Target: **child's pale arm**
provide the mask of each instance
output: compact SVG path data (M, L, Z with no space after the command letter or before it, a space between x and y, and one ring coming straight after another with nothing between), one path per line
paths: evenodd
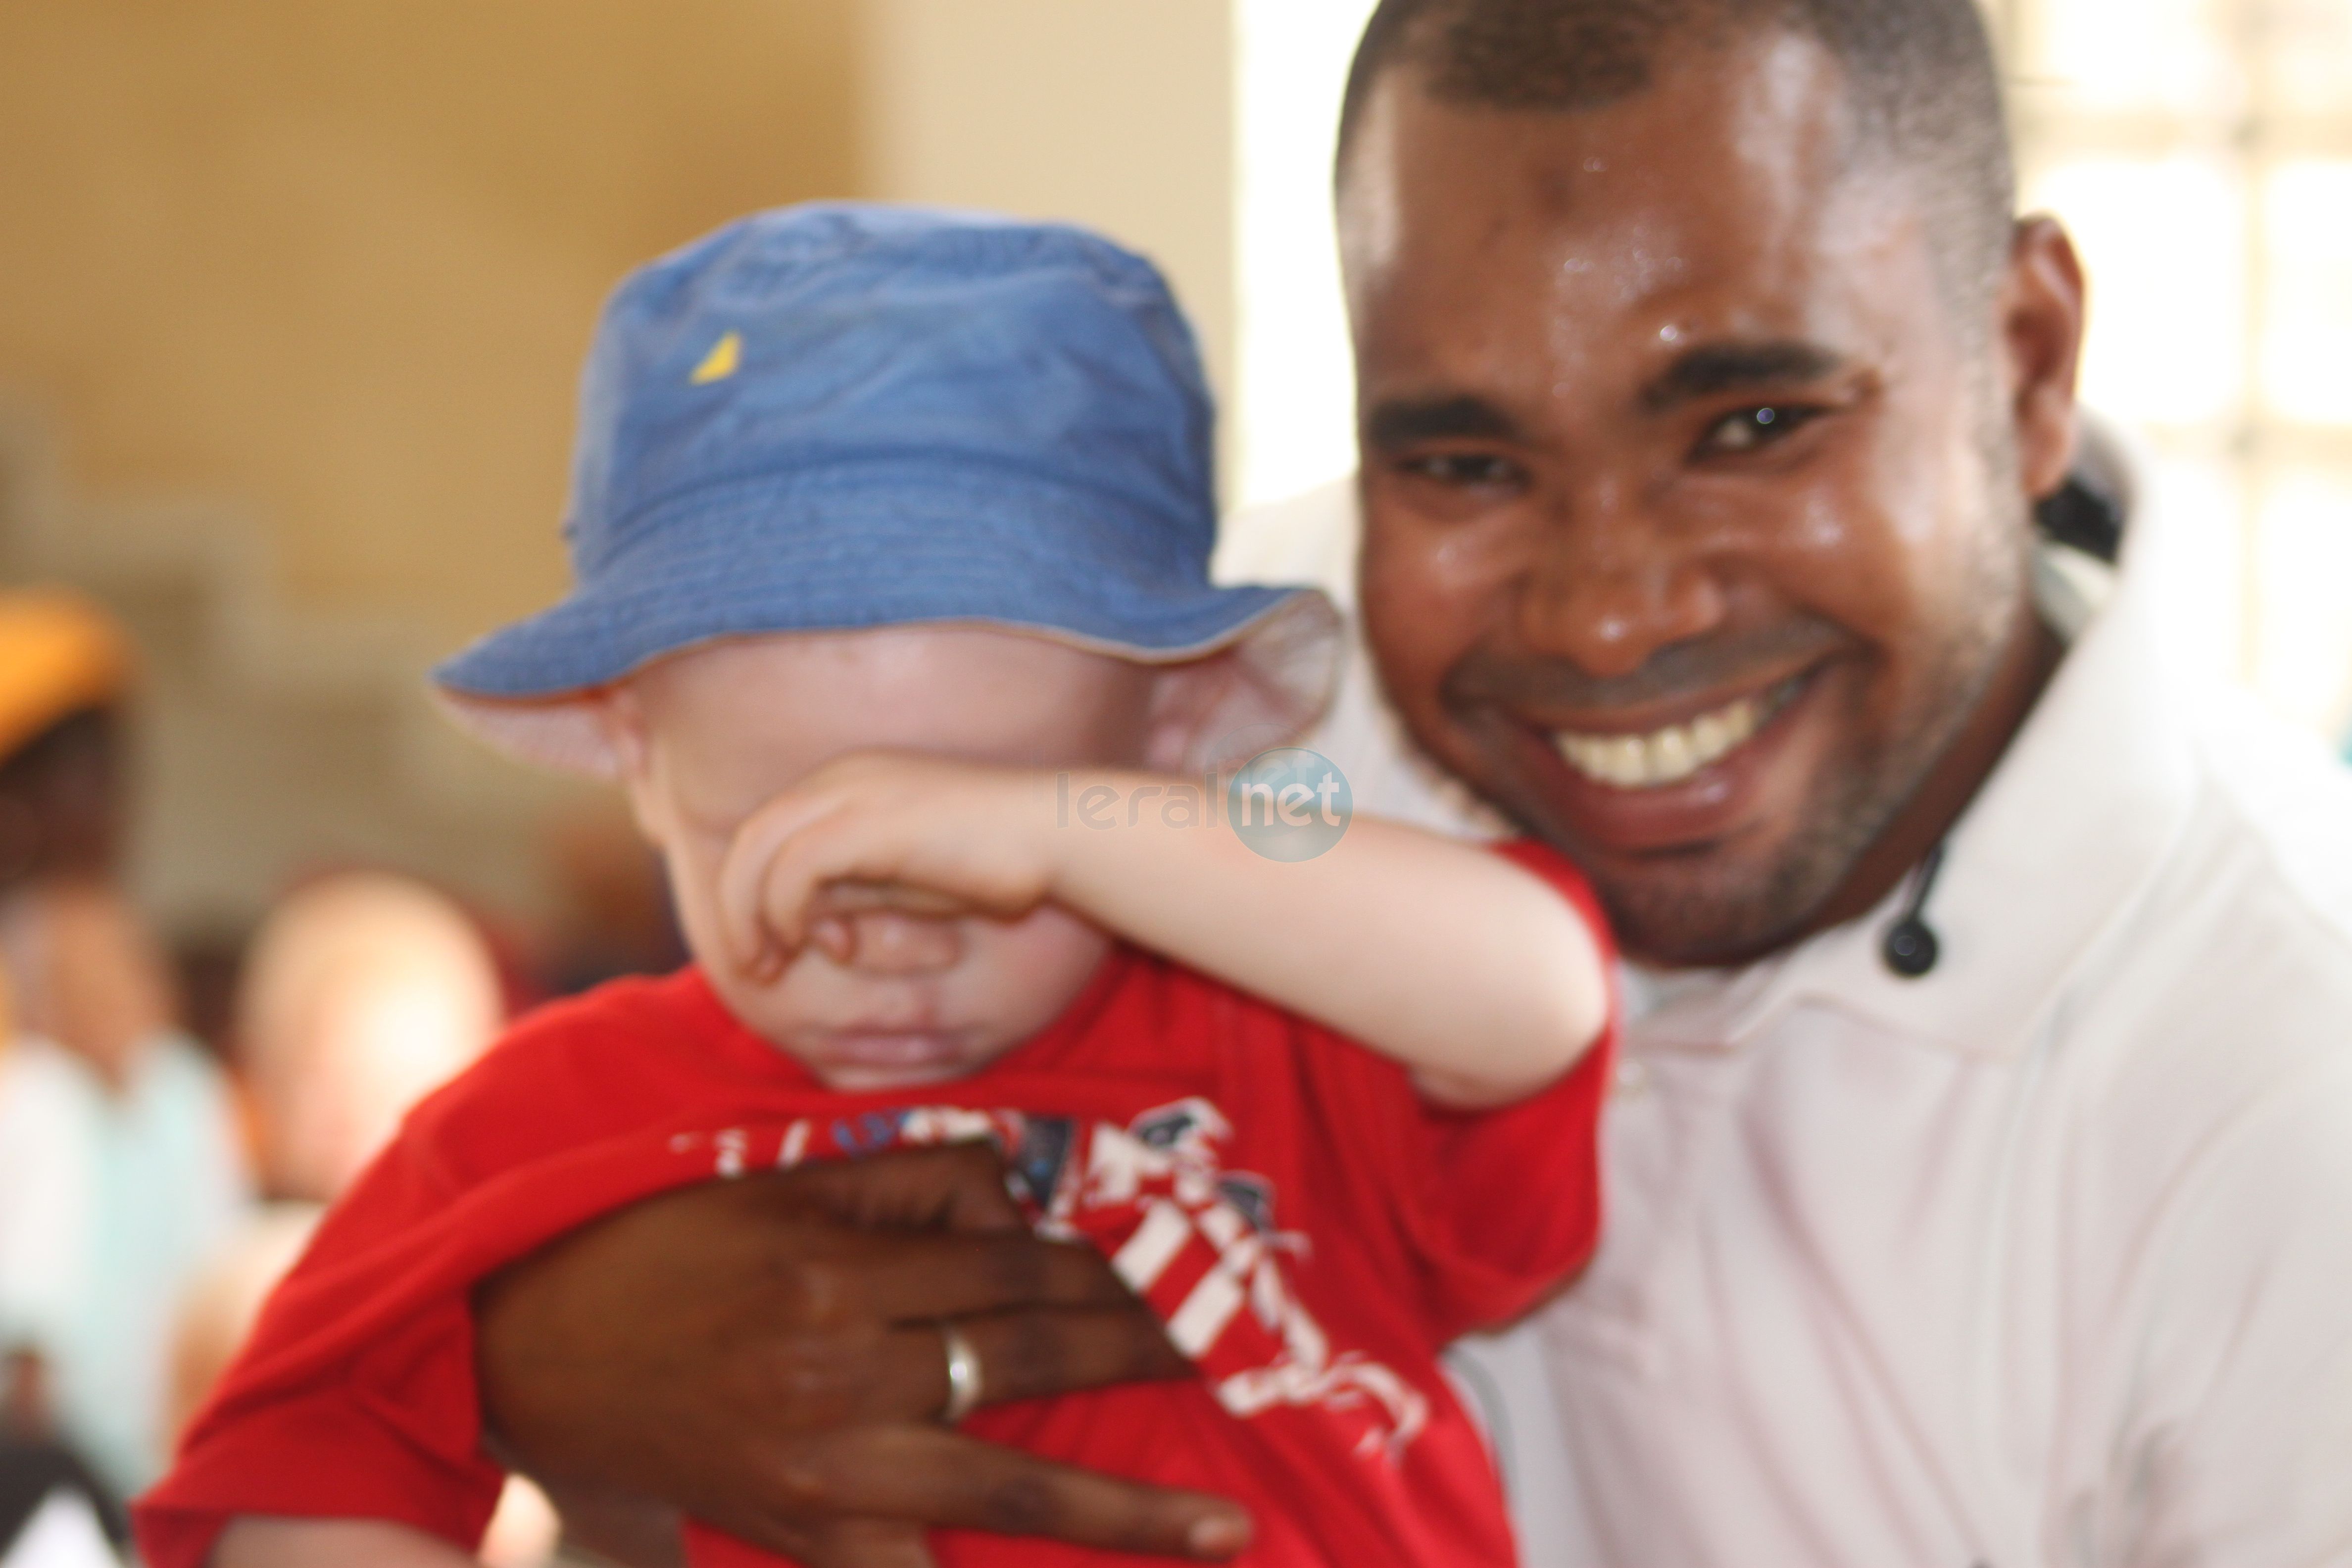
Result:
M1188 827L1158 807L1174 780L1114 771L1054 773L985 768L921 757L868 754L836 762L745 824L720 879L734 946L754 968L810 940L826 886L845 881L912 884L992 913L1016 914L1047 899L1067 904L1122 935L1316 1019L1411 1066L1433 1096L1465 1106L1500 1103L1531 1092L1573 1064L1604 1026L1609 987L1597 944L1582 916L1553 888L1487 849L1398 824L1358 816L1328 852L1299 863L1265 859L1219 821ZM1108 826L1088 828L1061 806L1098 785L1114 791Z
M1594 936L1578 910L1532 873L1478 846L1381 818L1356 816L1332 848L1311 859L1286 863L1263 857L1221 822L1209 830L1165 826L1149 807L1106 831L1066 830L1054 895L1129 938L1330 1026L1412 1067L1425 1091L1445 1102L1479 1107L1519 1099L1564 1072L1595 1039L1606 1021L1609 986ZM1126 799L1159 780L1127 774L1102 778Z

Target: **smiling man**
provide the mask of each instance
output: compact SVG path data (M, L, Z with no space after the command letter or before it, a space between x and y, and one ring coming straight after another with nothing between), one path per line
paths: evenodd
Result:
M2081 287L2065 238L2046 223L2014 233L1990 59L1964 6L1880 4L1787 7L1792 24L1760 28L1696 5L1391 4L1382 9L1359 63L1343 128L1339 202L1363 407L1364 616L1386 688L1417 740L1488 799L1577 856L1599 879L1633 951L1674 964L1745 960L1867 907L1936 837L2004 744L2057 655L2029 599L2029 497L2055 489L2067 463ZM1885 36L1844 38L1861 18Z
M1611 1233L1589 1274L1501 1347L1508 1454L1533 1562L1639 1568L2352 1563L2352 786L2317 751L2176 677L2143 577L2163 529L2129 483L2109 483L2134 542L2122 574L2036 533L2037 510L2079 543L2102 531L2066 512L2084 283L2055 225L2015 221L1994 70L1971 0L1387 0L1372 21L1350 86L1338 190L1363 421L1360 484L1258 522L1255 569L1350 555L1370 658L1320 739L1368 806L1467 824L1457 784L1588 867L1638 963L1609 1158ZM1024 1397L1164 1367L1155 1327L1099 1279L1025 1237L955 1236L950 1200L933 1235L859 1227L908 1204L859 1195L861 1182L954 1190L986 1169L877 1165L666 1198L512 1271L483 1298L481 1372L492 1426L539 1469L820 1540L827 1564L919 1563L919 1521L961 1522L1171 1552L1232 1537L1203 1506L976 1447L945 1447L927 1421L948 1396L932 1319L964 1325L990 1398Z
M2263 721L2203 703L2170 672L2137 556L2162 545L2152 516L2123 580L2035 534L2076 458L2073 390L2084 289L2065 236L2046 219L2016 223L1992 62L1969 0L1635 4L1577 0L1388 0L1369 31L1349 89L1338 184L1361 409L1360 610L1384 696L1435 770L1396 763L1369 684L1353 688L1324 743L1444 820L1438 770L1573 855L1593 876L1639 968L1612 1157L1612 1232L1592 1270L1503 1357L1520 1494L1534 1560L1621 1564L2314 1563L2352 1561L2352 797L2339 771ZM1257 524L1256 571L1307 562L1351 521L1331 495Z

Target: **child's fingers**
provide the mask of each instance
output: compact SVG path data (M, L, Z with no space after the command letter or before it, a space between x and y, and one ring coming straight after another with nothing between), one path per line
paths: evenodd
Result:
M840 809L845 803L830 798L793 793L781 797L753 814L739 827L721 861L718 887L720 934L729 956L739 968L755 976L770 966L778 936L766 921L765 884L779 855L795 836Z
M926 918L950 919L980 912L971 901L953 894L902 881L874 881L852 879L829 882L818 895L819 906L827 912L845 915L869 912L889 912Z
M814 905L824 879L803 844L788 840L771 857L757 888L758 924L770 942L761 953L763 970L771 970L806 943L816 913Z
M904 883L850 879L828 882L818 888L809 902L805 917L808 941L838 965L853 963L862 944L863 916L896 914L928 920L951 920L981 912L963 899Z
M873 820L871 814L827 814L780 843L757 885L761 925L773 943L768 956L777 960L810 942L814 923L831 914L856 915L924 902L924 912L965 912L948 892L924 898L890 877L906 849L887 820ZM840 889L864 889L843 897Z
M810 942L837 965L846 965L855 961L858 944L855 917L835 914L823 914L815 917L810 923Z

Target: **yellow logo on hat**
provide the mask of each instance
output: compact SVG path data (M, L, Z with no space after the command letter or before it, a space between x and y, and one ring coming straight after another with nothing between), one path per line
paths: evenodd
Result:
M730 329L717 342L690 375L692 384L703 384L721 380L734 374L740 363L741 345L740 333Z

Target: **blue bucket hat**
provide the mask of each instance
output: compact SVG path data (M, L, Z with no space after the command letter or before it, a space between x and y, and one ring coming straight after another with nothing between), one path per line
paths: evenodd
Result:
M915 624L976 624L1041 635L1143 662L1177 662L1237 647L1254 677L1259 710L1233 720L1302 723L1321 710L1335 674L1337 615L1314 589L1212 585L1206 569L1215 533L1211 406L1192 337L1163 280L1149 261L1082 229L868 203L819 204L764 212L736 222L630 275L607 302L583 377L567 536L575 587L554 607L486 637L434 672L441 693L467 726L525 756L567 768L609 772L604 732L583 697L664 657L721 638Z

